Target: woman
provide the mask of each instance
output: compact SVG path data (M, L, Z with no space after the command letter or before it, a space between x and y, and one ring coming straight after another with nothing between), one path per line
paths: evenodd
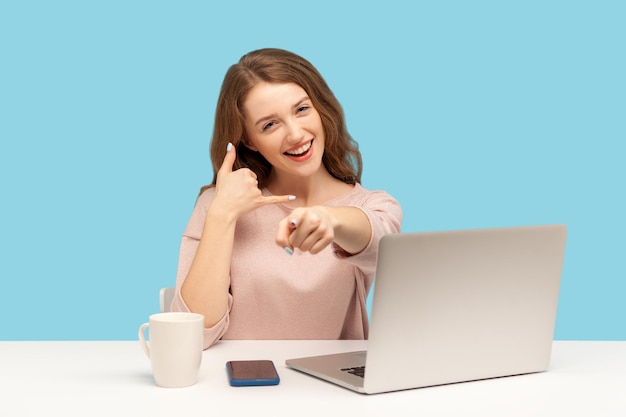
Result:
M214 176L212 184L202 190L183 236L172 311L195 311L205 316L205 349L221 339L365 339L368 334L366 297L374 277L378 241L383 234L399 232L402 215L398 202L385 192L367 190L360 185L361 157L356 144L347 132L341 106L317 70L306 60L290 52L277 49L263 49L248 53L227 71L218 100L211 149Z

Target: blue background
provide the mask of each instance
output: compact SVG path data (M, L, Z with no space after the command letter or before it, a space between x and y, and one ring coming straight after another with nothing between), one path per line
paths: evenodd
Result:
M1 340L62 340L135 339L138 325L158 309L158 289L174 284L180 238L200 187L212 179L208 150L216 99L226 69L247 51L263 47L282 47L303 55L318 67L344 106L350 131L359 142L365 162L364 186L385 189L401 201L405 214L404 231L566 223L569 233L555 338L626 340L625 265L624 142L626 138L626 8L621 1L535 1L345 2L332 1L212 2L109 1L1 2L0 7L0 180L2 200L0 222Z

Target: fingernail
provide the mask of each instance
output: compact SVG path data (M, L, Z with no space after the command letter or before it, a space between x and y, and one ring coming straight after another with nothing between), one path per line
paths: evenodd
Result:
M284 247L285 252L289 255L293 255L293 250L289 247Z
M294 195L290 195L288 198L289 201L293 201L296 200L296 196Z
M290 222L294 227L297 226L297 220L294 218L293 217L290 221Z
M230 152L231 151L233 147L232 143L229 142L227 146L227 152Z

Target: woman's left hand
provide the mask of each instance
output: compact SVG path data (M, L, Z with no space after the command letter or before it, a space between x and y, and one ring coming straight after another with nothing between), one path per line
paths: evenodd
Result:
M313 254L317 254L334 241L336 220L326 208L321 206L296 208L290 215L282 220L279 224L276 239L276 243L290 253L295 249Z

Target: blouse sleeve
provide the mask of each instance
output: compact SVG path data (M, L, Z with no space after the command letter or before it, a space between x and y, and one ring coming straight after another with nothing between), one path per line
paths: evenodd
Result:
M383 191L368 191L352 205L362 210L366 215L370 223L371 229L371 238L365 249L357 254L352 255L346 252L336 244L333 245L335 255L353 264L367 277L374 277L379 241L384 234L396 233L400 232L402 221L402 210L400 205L397 200L387 193Z
M193 261L199 245L201 235L203 230L207 209L213 198L214 194L214 189L208 189L199 197L183 235L180 248L176 282L175 294L170 307L170 311L188 312L190 311L183 299L180 292L183 283L187 275ZM228 328L229 322L229 315L232 305L232 297L229 293L227 311L223 318L217 323L213 327L204 329L204 349L208 348L217 342L224 334Z

